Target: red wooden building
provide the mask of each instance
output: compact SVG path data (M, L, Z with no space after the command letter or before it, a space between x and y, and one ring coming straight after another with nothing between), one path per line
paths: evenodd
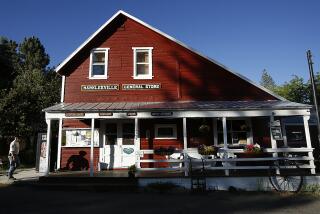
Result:
M156 170L176 167L187 170L183 162L188 155L196 157L197 147L202 144L218 146L228 157L243 152L240 146L257 143L275 157L282 151L279 147L283 145L287 146L291 143L286 136L285 119L289 117L303 117L305 135L302 143L296 150L308 154L303 158L308 162L307 166L314 174L314 167L308 123L310 115L310 106L288 101L232 71L223 65L201 54L179 41L125 12L118 11L55 69L63 78L60 103L45 110L49 137L51 133L51 120L59 120L59 132L57 168L79 170L91 168L91 176L94 170L126 168L135 164L139 170ZM281 133L278 139L272 135L270 124L276 121ZM174 154L170 156L158 154L160 148L167 149L174 148ZM237 166L231 165L226 171ZM48 136L47 145L51 143Z

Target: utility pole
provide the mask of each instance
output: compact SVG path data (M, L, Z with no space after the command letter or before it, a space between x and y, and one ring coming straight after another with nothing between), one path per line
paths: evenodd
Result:
M312 55L310 50L308 50L307 53L307 57L309 69L311 83L313 95L314 102L316 114L317 119L318 135L318 141L320 144L320 123L319 116L318 105L316 93L316 87L314 78L313 65L312 59Z

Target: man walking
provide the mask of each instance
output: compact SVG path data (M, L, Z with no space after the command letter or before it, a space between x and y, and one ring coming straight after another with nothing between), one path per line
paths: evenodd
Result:
M13 180L17 180L13 177L13 174L16 168L20 165L20 161L18 156L19 152L19 140L16 136L14 140L10 143L10 147L8 157L10 165L10 167L8 173L8 178Z

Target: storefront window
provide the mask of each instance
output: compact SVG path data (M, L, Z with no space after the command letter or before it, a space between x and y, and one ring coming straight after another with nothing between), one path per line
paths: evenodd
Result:
M247 144L247 132L249 131L245 120L227 120L227 142L229 145L240 144ZM223 135L223 131L222 120L218 120L217 122L218 140L218 144L224 144Z
M91 146L91 129L74 129L70 130L63 130L63 133L62 146L71 147L84 147ZM96 129L94 132L94 146L99 146L99 131Z

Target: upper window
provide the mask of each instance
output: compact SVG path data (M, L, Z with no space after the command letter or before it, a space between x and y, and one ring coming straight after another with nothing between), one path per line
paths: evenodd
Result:
M133 48L134 54L134 79L152 79L152 49L154 48L150 47L135 47Z
M155 127L155 138L158 139L177 139L177 129L176 124L156 124Z
M92 79L106 79L107 77L108 58L108 52L109 48L96 48L98 49L94 49L91 51L90 60L89 78Z

